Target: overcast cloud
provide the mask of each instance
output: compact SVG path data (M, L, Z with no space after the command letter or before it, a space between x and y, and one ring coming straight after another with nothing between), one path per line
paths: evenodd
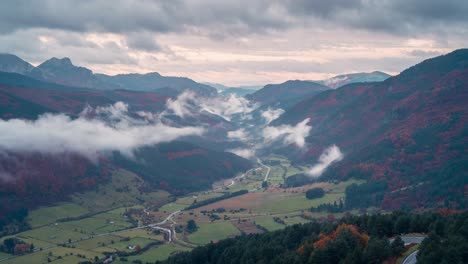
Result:
M379 70L394 74L424 59L466 46L468 42L468 2L463 0L328 0L228 0L224 1L210 0L191 1L187 0L154 1L134 0L105 1L51 0L38 1L28 0L6 0L0 2L0 52L14 53L35 64L51 57L71 57L77 64L91 68L94 72L113 73L158 71L165 75L187 76L199 81L217 82L234 85L275 83L291 79L322 79L344 73Z

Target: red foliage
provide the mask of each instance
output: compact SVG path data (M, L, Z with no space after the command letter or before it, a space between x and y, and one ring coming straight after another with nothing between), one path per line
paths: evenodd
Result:
M355 225L344 224L340 224L336 229L336 230L328 235L320 234L320 239L313 244L314 248L325 248L328 242L332 241L338 237L342 231L347 230L351 231L359 240L363 247L367 246L368 240L369 240L369 236L368 235L364 233L360 233L358 229Z
M21 255L31 251L31 247L30 244L26 243L22 243L20 244L16 244L14 248L14 254L17 255Z
M170 161L171 160L188 156L197 155L203 155L209 153L205 150L201 149L193 149L195 150L185 151L175 152L171 152L167 153L167 157Z
M87 159L78 155L69 153L60 156L35 153L25 153L21 154L5 153L0 162L0 166L3 172L11 175L12 179L8 180L0 185L0 193L5 198L2 202L11 204L11 209L23 206L31 208L50 203L62 200L73 192L87 190L95 187L98 182L103 182L107 180L109 175L107 162L102 160L97 164L92 163Z

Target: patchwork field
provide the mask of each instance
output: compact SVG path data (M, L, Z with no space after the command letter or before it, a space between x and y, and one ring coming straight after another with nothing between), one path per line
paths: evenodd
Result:
M117 260L117 261L112 263L120 264L124 264L131 263L136 260L141 260L143 263L148 262L153 262L166 259L173 254L179 252L187 251L191 249L189 248L180 246L172 244L165 244L153 248L141 254L135 256L131 256L126 258L126 261Z
M232 236L240 235L240 231L229 221L224 221L222 222L218 222L206 224L206 223L199 225L199 229L194 233L189 235L188 238L189 241L196 244L201 245L205 244Z
M292 165L284 157L272 156L264 163L271 168L267 187L261 187L267 171L265 166L213 185L213 189L191 194L174 199L166 192L141 193L138 188L142 182L137 175L121 170L115 171L110 182L96 190L73 196L70 202L55 205L34 210L28 217L32 229L12 236L34 245L37 252L7 260L1 260L12 255L0 253L0 262L5 263L76 263L84 261L94 261L95 256L101 260L105 257L104 253L117 252L133 253L136 249L148 246L147 250L136 255L119 258L113 263L130 263L134 261L151 262L162 260L175 253L190 250L194 247L222 239L239 235L278 230L287 226L307 222L312 218L326 218L329 214L310 212L310 207L332 202L345 198L345 188L353 183L359 184L363 181L352 180L339 183L321 182L294 188L281 188L280 186L288 176L303 172L306 168ZM246 194L210 203L204 206L190 210L183 210L194 202L206 201L241 190L248 190ZM168 244L168 236L164 232L146 228L134 229L133 227L160 222L161 227L177 231L174 241ZM310 200L305 197L306 190L319 187L326 191L325 197ZM188 232L187 225L190 220L196 221L197 230ZM166 220L170 214L179 210L183 211ZM2 237L0 243L8 237ZM341 213L334 216L339 218Z

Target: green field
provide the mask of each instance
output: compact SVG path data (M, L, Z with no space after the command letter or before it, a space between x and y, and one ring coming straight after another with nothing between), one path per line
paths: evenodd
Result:
M106 249L111 249L110 252L119 251L130 252L134 251L134 250L127 248L130 246L134 246L138 245L142 248L151 243L157 241L151 239L138 237L134 237L127 241L118 241L113 244L107 244L107 246L103 247L99 247L95 249L95 250L99 252L103 252L110 251Z
M191 249L190 248L182 247L177 245L169 244L165 244L151 249L139 255L127 257L128 261L124 262L119 260L113 263L120 264L132 263L135 260L141 260L143 263L148 262L154 262L160 260L164 260L168 258L172 253L177 252L187 251Z
M137 237L146 238L150 239L163 241L164 239L164 237L162 233L158 235L152 233L143 229L136 229L138 230L133 230L121 232L115 234L121 237Z
M327 203L332 203L338 199L338 198L343 197L343 194L337 193L327 193L324 197L317 199L311 200L307 199L303 193L276 193L274 194L269 194L264 196L260 202L259 206L252 210L256 211L254 212L263 213L278 214L298 211L303 210L308 210L312 206L316 206L320 204Z
M97 237L92 239L81 241L72 244L75 246L82 249L90 250L112 244L112 242L118 242L123 238L114 235L111 235L107 236Z
M284 228L285 226L285 225L278 223L274 221L272 216L259 216L261 217L256 217L251 219L257 224L263 227L269 231L273 231Z
M248 219L270 231L281 229L288 225L303 223L310 221L300 216L305 214L309 217L326 217L327 213L310 213L310 207L325 203L331 203L345 197L345 188L353 183L362 183L363 181L354 180L338 183L325 183L326 194L323 198L308 200L302 190L282 190L277 187L266 190L260 187L267 169L263 169L251 173L240 181L236 181L233 186L220 190L192 193L174 200L167 192L161 191L141 194L138 188L142 182L140 178L134 174L123 170L117 170L112 174L111 181L94 190L74 195L70 202L57 204L53 206L40 208L31 212L28 219L32 229L19 233L14 236L39 248L52 248L16 258L2 263L47 263L48 258L54 263L76 263L87 260L93 260L95 256L102 258L104 252L126 251L133 252L127 247L138 245L143 248L153 242L164 241L163 234L153 234L151 230L140 229L118 232L113 232L133 227L130 218L135 217L138 223L149 220L144 217L154 217L150 221L158 221L172 212L183 209L194 202L221 196L225 193L248 189L252 193L232 198L225 201L234 203L234 209L242 207L247 209L241 212L227 211L225 214L232 219ZM241 232L228 220L218 220L212 223L207 216L201 217L199 213L193 214L183 213L174 219L178 226L185 226L189 219L195 219L199 228L196 232L190 234L178 233L177 238L199 245L241 234ZM136 259L147 263L165 259L175 252L190 250L190 248L174 244L153 245L148 251L135 256L127 257L128 262L118 260L114 263L130 263ZM268 183L278 185L284 182L284 174L291 175L298 173L307 168L291 166L289 161L279 156L273 156L268 159L280 161L280 165L268 165L272 168ZM138 213L131 217L123 215L131 208L153 210L153 213ZM279 217L285 224L276 223L272 217ZM67 243L68 247L56 246L62 243ZM0 252L0 258L9 255ZM92 237L93 236L106 233L106 236ZM69 240L74 241L71 245L68 245ZM65 218L75 218L66 221ZM342 214L334 214L338 217Z
M125 170L117 170L111 174L112 178L110 182L101 186L95 190L76 194L72 196L73 203L77 204L93 212L98 212L120 207L136 205L137 204L141 204L141 201L162 205L168 202L169 193L161 191L146 193L141 193L138 188L143 182L143 180L133 173Z
M223 239L228 237L232 235L240 235L240 231L230 222L215 222L213 223L207 223L199 224L199 229L194 233L189 235L188 238L190 242L200 245L206 244L212 241Z
M185 204L178 203L172 202L174 203L169 203L165 205L160 208L159 207L159 211L166 212L173 212L179 210L181 210L187 207L189 205Z
M89 260L93 260L95 256L103 259L104 255L96 252L74 248L70 248L58 247L53 249L36 252L35 253L22 256L1 263L15 264L22 263L28 264L43 263L48 263L48 258L54 263L77 263L83 261ZM78 254L84 257L77 257ZM77 262L73 261L80 260Z
M71 217L77 217L86 214L90 212L89 210L76 204L72 203L61 203L55 206L45 207L32 211L29 215L28 219L30 224L32 228L53 223L60 219Z

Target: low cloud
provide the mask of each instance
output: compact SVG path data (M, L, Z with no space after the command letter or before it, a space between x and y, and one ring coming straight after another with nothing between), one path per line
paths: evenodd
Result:
M276 127L272 126L268 126L264 128L263 132L263 136L266 142L272 142L277 140L281 140L285 145L291 144L295 144L297 147L302 148L305 146L305 139L309 134L312 127L307 124L311 120L308 118L294 126L287 125L283 125Z
M234 131L229 131L227 135L228 138L233 140L237 140L244 141L249 138L249 136L247 132L243 129L239 129Z
M249 113L256 109L259 105L253 104L246 99L235 95L223 96L212 98L201 97L190 91L186 91L178 96L176 99L169 99L166 105L167 109L163 114L174 114L182 118L205 112L220 116L226 120L231 121L232 118L237 117L241 119L247 119L250 117Z
M343 159L343 155L339 148L335 145L332 145L325 149L320 156L318 160L318 163L311 167L307 173L310 176L316 178L321 176L322 174L330 165Z
M99 152L119 151L124 154L131 156L134 150L139 147L172 141L184 136L201 135L205 129L198 127L169 127L158 120L154 121L147 119L133 119L128 112L128 105L119 102L107 108L99 107L94 112L98 115L94 118L85 117L92 109L85 110L80 117L73 119L63 114L45 114L33 121L20 119L0 120L0 149L15 152L37 152L55 154L70 152L79 153L91 159L95 159Z
M266 124L268 124L280 117L285 111L282 109L281 108L275 109L268 108L267 110L263 111L262 110L261 116L266 122Z
M201 105L203 109L207 111L218 115L230 121L233 117L237 116L241 119L248 119L250 113L258 107L258 105L252 103L248 100L242 97L232 94L227 96L214 99L206 99L202 100Z
M255 151L252 149L246 149L238 148L236 149L232 149L227 151L235 154L239 156L247 159L251 159L251 158L255 157Z
M187 117L185 116L190 116L194 113L193 111L196 106L194 103L195 103L196 94L190 91L186 91L178 96L176 99L169 99L166 104L167 110L164 112L166 113L168 112L176 115L182 118Z

